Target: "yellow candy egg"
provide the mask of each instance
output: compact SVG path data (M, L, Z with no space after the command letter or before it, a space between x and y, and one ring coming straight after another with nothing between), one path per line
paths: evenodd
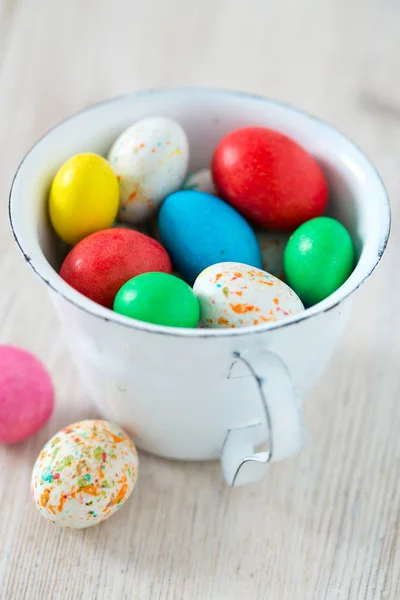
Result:
M72 246L90 234L111 227L116 217L119 206L119 184L116 176L106 159L99 155L92 153L82 153L71 158L62 165L53 180L50 193L49 206L49 213L51 222L58 236L65 242Z

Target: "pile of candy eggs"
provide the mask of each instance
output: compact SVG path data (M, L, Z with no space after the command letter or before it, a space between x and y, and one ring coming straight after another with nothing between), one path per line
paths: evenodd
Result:
M49 216L55 231L71 248L61 267L60 276L76 290L91 300L127 317L159 325L190 328L199 326L217 328L253 326L276 322L298 313L324 299L337 290L351 274L354 264L354 250L350 234L340 222L325 215L328 205L328 184L316 159L295 141L277 131L263 127L247 127L230 132L221 139L214 150L210 165L188 175L189 143L182 125L165 117L153 116L131 124L113 143L106 158L92 153L74 156L61 166L53 181L49 201Z

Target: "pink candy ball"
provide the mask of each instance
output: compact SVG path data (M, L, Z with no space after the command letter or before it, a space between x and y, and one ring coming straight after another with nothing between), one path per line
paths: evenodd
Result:
M52 414L54 403L54 390L51 378L39 360L25 350L10 346L2 345L0 349L0 443L14 443L22 441L37 432L48 420Z

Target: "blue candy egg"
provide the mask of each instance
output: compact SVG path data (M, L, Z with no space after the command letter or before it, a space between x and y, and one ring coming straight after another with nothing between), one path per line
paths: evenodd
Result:
M262 258L260 248L254 232L245 219L232 207L217 197L203 192L190 190L182 190L168 196L163 203L159 212L158 225L161 240L170 255L175 267L188 283L192 284L204 269L216 263L230 261L243 263L262 269Z

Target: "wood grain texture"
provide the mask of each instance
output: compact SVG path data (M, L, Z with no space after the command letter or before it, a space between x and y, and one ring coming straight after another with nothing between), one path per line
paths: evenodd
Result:
M38 600L43 598L69 600L228 600L371 600L400 598L400 435L399 380L400 336L398 254L400 123L383 113L371 111L360 102L368 37L363 26L367 4L361 0L296 1L188 0L84 0L0 0L0 342L21 345L35 352L51 370L57 389L57 407L53 419L41 433L22 445L0 448L0 599ZM379 270L357 296L353 316L341 346L316 390L306 402L307 446L299 458L272 466L269 478L261 484L233 491L223 484L218 464L183 464L141 455L141 476L132 498L116 516L99 527L79 532L60 530L43 520L32 505L29 488L31 468L42 445L60 426L96 414L78 379L44 286L29 271L13 244L7 220L7 198L12 176L22 155L45 130L70 113L106 97L143 88L178 84L219 86L257 92L291 102L332 122L356 141L378 165L391 195L394 223L390 246ZM400 96L398 73L393 80Z

